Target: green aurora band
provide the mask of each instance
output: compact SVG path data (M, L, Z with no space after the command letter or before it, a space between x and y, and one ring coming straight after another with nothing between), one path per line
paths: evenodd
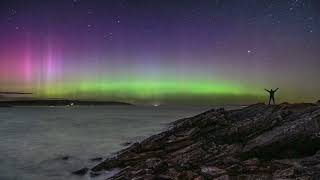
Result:
M80 98L78 97L87 98L92 98L94 99L98 97L105 99L119 99L129 101L142 100L151 101L162 101L160 100L167 97L190 96L202 97L217 96L251 96L260 97L264 95L264 92L257 88L256 91L250 90L243 85L226 82L220 82L216 81L212 82L199 81L195 82L177 81L153 81L149 80L139 81L115 81L107 80L105 81L89 82L59 83L48 84L45 88L41 88L37 94L41 97L58 98Z

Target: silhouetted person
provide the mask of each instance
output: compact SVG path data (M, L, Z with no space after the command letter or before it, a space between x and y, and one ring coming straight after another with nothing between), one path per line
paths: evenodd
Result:
M273 102L273 104L275 104L275 100L274 96L275 92L280 88L278 88L274 90L273 89L269 90L265 89L265 91L269 92L270 96L269 97L269 106L271 103L271 99Z

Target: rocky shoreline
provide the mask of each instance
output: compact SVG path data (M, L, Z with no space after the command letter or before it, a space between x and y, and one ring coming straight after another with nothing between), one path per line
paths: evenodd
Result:
M95 176L114 169L121 169L118 173L109 179L113 180L126 179L179 179L184 180L218 179L222 180L237 179L245 180L258 179L320 179L320 104L292 104L284 103L279 105L255 104L242 109L236 110L213 109L193 117L175 121L170 129L162 133L152 136L117 153L115 157L109 158L91 168L87 168L74 172L74 174L88 174Z

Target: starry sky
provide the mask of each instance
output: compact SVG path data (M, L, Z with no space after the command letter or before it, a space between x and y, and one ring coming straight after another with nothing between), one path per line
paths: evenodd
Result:
M54 98L112 100L139 103L163 104L168 103L196 104L200 103L211 104L250 103L268 99L264 88L280 88L277 95L279 101L302 102L313 102L320 98L319 70L320 66L320 0L314 0L112 0L0 0L0 91L12 91L33 93L33 98Z

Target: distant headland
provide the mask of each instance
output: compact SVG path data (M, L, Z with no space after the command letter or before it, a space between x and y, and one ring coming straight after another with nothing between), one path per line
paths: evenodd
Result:
M0 107L5 107L24 106L93 106L91 105L97 106L114 105L129 106L134 104L132 104L123 102L111 101L98 101L80 100L15 100L11 101L0 101Z

